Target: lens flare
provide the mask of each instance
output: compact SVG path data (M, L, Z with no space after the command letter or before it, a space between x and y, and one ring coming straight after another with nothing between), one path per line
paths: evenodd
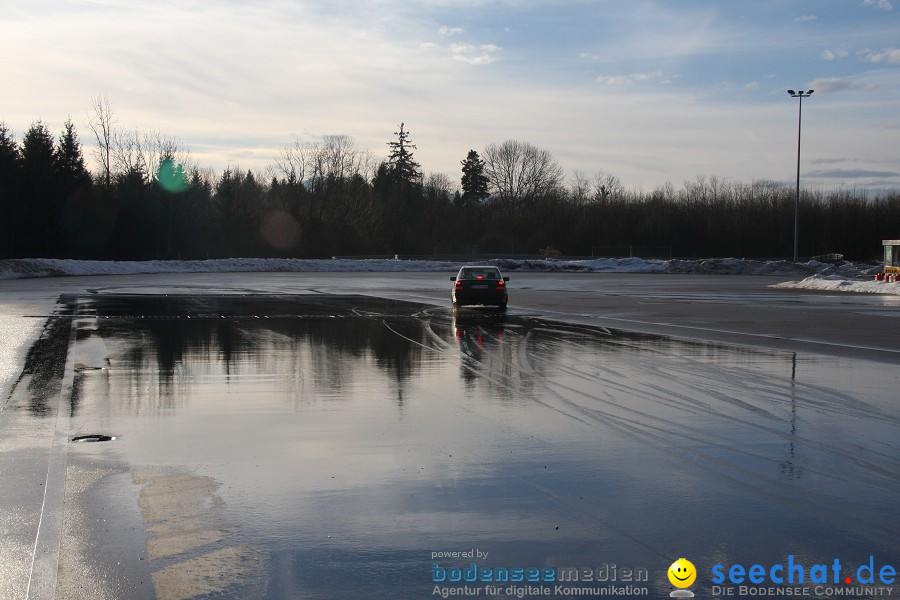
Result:
M157 180L160 186L166 191L173 194L183 192L188 189L188 182L181 164L177 164L171 159L161 160L157 175Z
M270 247L280 250L287 250L296 246L300 237L300 226L294 218L286 212L279 210L274 210L265 215L260 229L262 238Z

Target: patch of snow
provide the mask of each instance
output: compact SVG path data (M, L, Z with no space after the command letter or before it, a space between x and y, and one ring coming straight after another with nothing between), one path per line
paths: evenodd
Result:
M56 259L0 259L0 279L7 279L91 275L111 275L167 273L250 272L419 272L456 271L464 262L457 261L376 259L259 259L234 258L228 259L169 261L111 261ZM782 260L764 261L731 258L687 260L681 259L597 258L588 260L532 259L503 259L481 260L477 262L496 265L506 271L650 273L687 273L741 275L839 275L843 277L860 277L873 275L881 269L867 264L844 262L838 265L823 263L814 260L804 263L794 263Z
M848 279L839 275L818 274L806 278L801 281L793 281L781 283L769 286L775 288L821 290L828 291L871 293L900 295L900 282L888 283L881 281L864 281Z

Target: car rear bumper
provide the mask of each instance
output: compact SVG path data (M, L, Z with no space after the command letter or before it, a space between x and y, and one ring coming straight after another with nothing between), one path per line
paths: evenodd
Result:
M508 293L505 291L498 292L493 290L479 291L456 291L452 292L451 297L453 302L460 305L475 305L479 304L492 305L497 305L506 304L508 300Z

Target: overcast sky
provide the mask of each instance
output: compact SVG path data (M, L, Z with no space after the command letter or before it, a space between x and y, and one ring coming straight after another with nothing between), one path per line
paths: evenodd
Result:
M792 183L796 173L798 103L785 90L816 89L803 104L803 185L900 189L900 0L831 0L539 1L437 0L323 1L159 0L3 0L0 43L0 118L19 138L39 118L56 134L70 115L86 147L91 141L87 123L94 99L103 94L109 100L122 128L175 136L201 167L264 170L285 145L331 134L349 134L359 146L383 156L398 124L405 121L424 172L444 172L457 182L466 151L509 139L526 141L551 152L571 177L576 170L612 172L629 188L649 190L668 181L677 186L702 174L748 182L759 177Z

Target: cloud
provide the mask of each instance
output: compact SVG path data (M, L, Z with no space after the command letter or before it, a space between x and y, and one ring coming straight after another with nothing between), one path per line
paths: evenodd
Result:
M809 161L814 164L834 164L850 162L854 160L849 158L816 158Z
M811 82L809 86L812 89L820 93L830 93L856 89L863 89L867 88L864 84L844 78L838 77L826 77L824 78L819 78Z
M662 70L648 73L638 73L627 75L601 75L596 78L596 82L610 86L615 86L632 85L638 82L644 82L659 78L663 76Z
M596 82L611 86L619 86L624 85L630 82L627 76L605 76L601 75L596 78Z
M893 5L887 0L863 0L862 5L867 6L871 6L881 10L887 10L889 11L893 9Z
M849 53L845 50L841 49L830 50L832 49L826 49L819 55L823 60L832 61L848 56Z
M444 25L439 28L438 32L441 36L445 37L449 37L461 34L465 32L465 30L461 28L457 27L449 27Z
M814 21L818 19L818 17L814 15L805 15L794 18L794 21L799 22L805 22Z
M495 54L502 49L500 46L489 44L452 44L451 49L453 59L473 65L484 65L492 63L496 60Z
M632 75L632 78L637 81L645 81L656 78L660 77L664 74L660 71L658 71L651 73L641 73Z
M892 171L880 171L861 169L823 169L805 173L804 177L813 178L844 179L892 178L900 178L900 172Z
M813 61L826 47L837 60L843 47L850 55L809 76L838 76L812 83L818 94L847 89L838 102L820 102L814 111L830 125L816 150L826 156L859 156L865 163L809 165L814 169L900 170L899 166L876 161L896 154L896 100L900 84L900 70L886 54L879 63L867 62L855 52L868 46L867 61L900 46L881 17L890 16L857 0L842 4L842 12L808 25L792 24L796 37L770 26L773 21L791 24L800 10L777 10L768 21L731 22L708 2L696 11L654 2L661 14L645 14L643 3L570 2L573 19L556 20L557 3L465 0L467 19L460 19L459 0L408 3L360 0L295 2L158 3L147 0L43 0L16 4L0 39L1 60L6 87L17 91L5 98L2 117L19 138L36 117L48 118L56 132L64 115L72 114L84 143L90 143L84 124L92 96L105 93L112 101L121 125L129 129L156 130L176 135L200 164L217 170L235 163L251 169L266 169L284 144L298 136L310 140L324 133L346 133L381 157L398 122L407 122L420 149L415 156L425 169L456 173L466 150L513 136L550 149L567 169L609 170L630 183L652 186L706 172L748 180L758 177L789 180L796 165L777 157L790 130L791 114L758 90L785 89L767 74L796 46L813 49ZM725 77L735 78L724 103L722 93L706 93ZM846 36L812 32L841 19ZM684 85L664 85L677 72L684 73ZM70 31L78 31L82 43L66 46ZM757 91L749 91L747 74L756 74ZM862 73L838 70L852 61ZM878 94L861 93L877 86Z
M750 90L756 90L760 87L758 82L756 81L751 81L753 82L747 83L744 87L745 89Z
M876 51L869 49L865 49L858 52L858 56L865 61L875 63L886 62L892 64L900 64L900 49L894 48L886 48L880 51Z

